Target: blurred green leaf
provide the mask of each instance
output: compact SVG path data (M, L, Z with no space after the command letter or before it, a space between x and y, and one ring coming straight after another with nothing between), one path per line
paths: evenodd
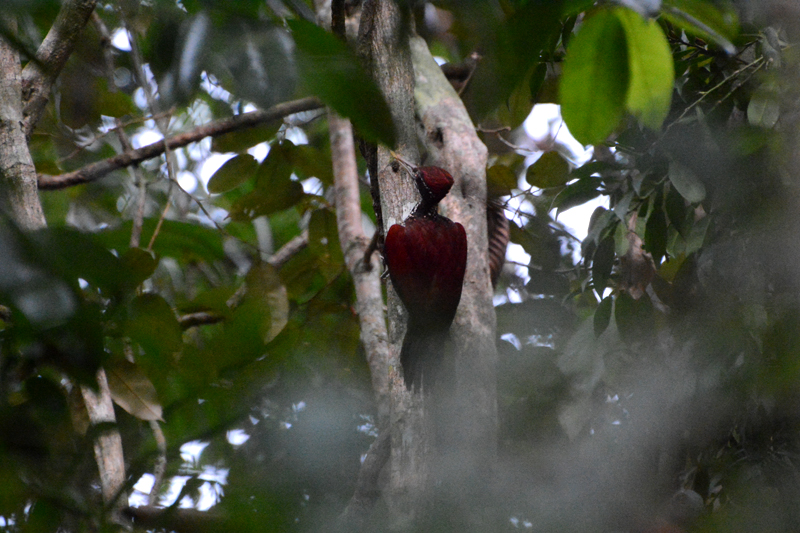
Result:
M292 159L296 147L290 141L285 141L281 144L273 145L267 157L258 168L256 174L255 187L253 191L242 196L233 203L230 213L232 219L238 221L250 220L263 215L267 215L290 208L298 203L305 195L301 183L290 178L294 167Z
M162 408L158 401L156 390L151 382L138 366L126 360L122 359L105 368L109 387L113 400L126 411L140 420L148 421L153 420L162 420Z
M571 179L569 165L565 159L556 152L545 152L536 162L527 169L526 176L526 181L535 187L544 188L563 186Z
M700 0L664 0L662 6L662 15L670 22L685 30L689 33L710 41L714 42L729 54L734 54L736 50L732 42L738 34L738 23L736 13L732 7Z
M747 117L748 121L751 125L769 129L774 127L780 117L780 104L777 91L773 84L769 83L764 83L753 94L747 107Z
M139 248L129 248L120 258L123 266L130 272L130 276L125 280L128 286L132 289L138 286L152 275L158 265L158 260L154 258L152 252Z
M566 186L556 197L553 202L553 207L557 209L557 214L583 204L595 198L601 194L600 187L603 184L599 178L591 177L582 178L577 181Z
M223 248L221 235L217 230L190 223L166 219L162 223L153 247L153 251L160 256L166 256L178 259L196 259L209 262L226 259L226 255ZM109 248L121 251L128 250L132 223L127 221L112 229L100 231L96 235L97 240ZM157 219L149 218L144 220L141 241L148 243L159 221Z
M486 172L487 186L487 194L491 197L497 197L509 195L512 189L517 188L517 179L515 174L508 166L496 164L488 168Z
M602 295L613 267L615 258L615 242L613 234L601 240L593 255L592 262L592 278L596 292L602 297Z
M133 299L131 303L125 328L125 334L130 337L133 342L138 343L149 356L168 360L172 354L181 350L182 346L182 331L173 311L169 304L159 295L152 293L145 293Z
M675 188L689 203L696 204L705 199L706 191L704 185L696 175L692 169L677 161L671 160L669 166L669 180Z
M307 144L295 146L288 152L287 156L293 165L296 171L300 172L305 178L316 177L325 185L333 185L333 172L330 157L330 153L326 154L310 145Z
M587 17L568 47L560 84L560 98L564 120L575 138L583 144L592 144L604 141L622 119L629 82L629 65L624 26L614 10L600 9Z
M595 311L593 319L593 327L595 336L598 337L604 333L610 322L613 305L613 297L610 295L602 299Z
M255 174L259 164L251 154L241 154L226 161L212 176L209 180L207 186L208 192L214 194L223 193L233 189L244 183Z
M211 147L212 151L223 153L232 152L240 153L263 142L267 142L274 139L282 123L276 120L274 122L254 127L237 130L213 138Z
M658 130L669 112L675 76L672 55L668 42L656 20L645 20L638 13L626 8L618 8L614 10L624 29L628 63L628 84L625 102L626 108L646 126L654 130Z
M289 305L286 288L282 285L278 270L266 263L259 263L250 270L246 278L248 294L248 298L257 299L269 308L269 315L264 314L266 319L260 329L265 344L272 341L287 324L289 313Z
M661 206L656 205L648 218L645 231L644 244L645 249L650 252L656 265L660 264L666 253L668 236L667 231L667 222L665 213Z
M344 267L344 260L338 235L338 227L335 213L328 209L320 209L312 212L308 227L309 237L309 249L317 255L321 273L329 280L339 275Z
M329 33L312 23L302 20L292 20L287 22L298 49L297 61L302 81L309 91L317 96L340 114L351 119L356 130L367 139L378 142L390 147L395 145L395 130L390 111L381 92L375 83L361 67L357 57L346 45Z
M653 335L655 331L655 327L654 310L652 302L647 294L643 295L640 299L635 300L627 292L622 292L617 295L614 305L614 318L621 338L628 343L645 340Z

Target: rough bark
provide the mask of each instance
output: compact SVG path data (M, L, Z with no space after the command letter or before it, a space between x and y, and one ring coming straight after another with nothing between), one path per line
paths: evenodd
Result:
M119 506L128 503L120 495L125 482L125 468L120 433L115 429L97 435L94 444L95 457L98 465L103 502L107 505ZM81 386L81 393L91 424L116 423L114 407L104 369L100 369L97 374L98 389L96 392L86 386Z
M0 36L0 200L2 204L2 211L23 229L32 230L44 227L46 223L39 200L37 191L36 172L22 127L22 97L19 53L12 46ZM14 32L15 26L14 22L9 20L6 25Z
M414 162L419 160L413 112L413 97L414 77L408 40L410 16L403 13L393 0L368 0L363 4L359 38L359 53L384 94L392 114L398 141L395 149L404 159ZM412 394L406 390L399 372L393 371L390 377L391 413L391 466L386 499L396 528L415 521L429 482L430 460L429 432L423 412L422 396ZM403 221L419 199L413 184L397 165L393 165L388 149L384 147L374 147L365 154L374 191L373 198L379 201L375 208L384 229ZM404 332L406 317L402 304L390 286L388 292L387 310L391 351L391 367L399 368L399 348Z
M367 357L378 410L378 427L382 430L386 429L389 416L389 385L390 353L383 309L383 300L380 280L379 259L374 253L367 264L364 260L369 241L363 231L355 150L350 122L330 111L328 115L334 178L338 232L345 261L354 281L361 332L361 338Z
M13 48L0 38L0 174L3 209L17 225L26 230L34 230L44 228L46 223L38 196L36 174L23 128L22 89L19 56ZM120 497L125 478L125 469L120 434L115 430L98 435L94 444L104 502L109 504L115 503ZM75 408L85 408L90 424L115 423L114 408L103 369L97 373L98 389L97 393L86 386L79 386L83 405ZM61 49L54 41L51 45L55 49Z
M457 347L456 370L456 394L450 414L457 448L440 467L455 489L461 505L473 506L470 496L480 498L479 492L486 489L485 483L491 479L491 471L496 452L497 430L495 315L493 304L488 256L485 171L487 160L487 149L477 136L474 126L462 102L432 57L424 40L419 37L412 37L411 44L416 80L415 98L417 114L422 124L420 135L429 155L426 164L443 167L455 177L456 183L442 203L445 215L464 226L468 236L468 262L460 305L451 331Z
M25 134L28 139L36 124L41 117L48 101L51 88L66 63L76 44L95 7L97 0L65 0L55 21L36 53L36 60L28 63L22 73L23 98L25 103L23 111L23 126Z
M43 175L39 176L39 188L45 190L59 189L90 182L99 179L113 171L133 165L163 154L167 148L172 149L182 147L207 137L216 137L230 132L252 127L283 118L288 115L320 108L322 104L316 98L311 97L276 105L267 110L251 112L212 122L188 132L172 136L164 140L90 164L75 171L55 176Z

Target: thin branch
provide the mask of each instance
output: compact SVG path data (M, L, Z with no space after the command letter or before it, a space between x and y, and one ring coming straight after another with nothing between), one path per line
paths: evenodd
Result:
M39 189L44 190L55 190L94 181L113 171L159 156L168 148L175 149L201 140L207 137L216 137L230 132L257 126L269 122L281 119L285 116L305 111L318 109L323 105L315 98L309 97L276 105L269 109L251 112L212 122L185 133L179 134L132 151L124 153L90 164L75 171L55 176L47 175L39 175Z
M693 109L697 106L708 96L737 76L744 71L752 67L757 66L753 73L759 70L764 65L766 61L764 57L760 57L753 61L743 66L727 76L715 86L705 91L701 92L701 96L684 110L679 117L666 126L660 138L664 138L671 128L678 123Z
M22 73L23 103L23 127L26 137L30 138L33 129L41 117L49 99L50 89L69 58L77 42L95 7L97 0L65 0L55 21L36 53L36 61L29 61Z
M165 436L157 420L151 420L149 424L157 445L158 455L154 467L154 482L148 497L148 506L156 506L158 502L158 496L163 480L166 468L167 460L167 445Z
M224 320L223 316L207 312L196 312L180 316L178 321L181 328L185 330L195 326L216 324Z
M347 508L340 518L340 524L354 525L364 520L380 495L377 478L388 458L391 450L388 424L390 409L390 351L383 307L383 298L377 259L364 254L369 247L361 221L358 175L352 129L349 121L329 110L328 117L334 178L338 232L346 264L354 282L361 333L361 338L370 370L373 390L376 398L380 436L371 449L377 450L376 454L362 464L356 491Z
M373 389L378 407L379 427L384 429L389 413L389 359L390 353L383 309L383 299L377 258L371 259L369 270L365 265L364 260L368 242L362 227L357 168L352 130L349 120L340 117L331 111L328 118L329 123L335 190L338 231L345 262L354 280L362 340L370 368Z

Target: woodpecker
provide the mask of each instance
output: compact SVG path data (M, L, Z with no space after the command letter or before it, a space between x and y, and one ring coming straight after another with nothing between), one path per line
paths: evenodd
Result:
M467 258L467 238L463 226L439 214L437 205L447 195L454 183L454 178L444 169L437 167L416 167L396 156L397 160L413 179L422 199L402 224L392 225L386 235L384 246L384 256L392 284L408 312L408 323L400 355L406 387L410 390L430 390L437 380L449 335L449 329L460 301Z

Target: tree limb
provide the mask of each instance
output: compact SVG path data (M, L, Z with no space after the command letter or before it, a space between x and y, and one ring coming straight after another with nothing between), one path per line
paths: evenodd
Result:
M36 60L28 63L22 73L22 85L24 105L23 114L23 127L26 137L30 138L33 129L41 117L48 101L51 88L66 63L76 44L95 7L97 0L65 0L55 21L36 53Z
M39 175L39 188L43 190L55 190L94 181L113 171L159 156L167 149L179 148L208 137L216 137L230 132L252 127L283 118L288 115L320 108L322 105L316 98L310 97L276 105L266 110L255 111L212 122L185 133L179 134L132 151L123 153L88 165L75 171L56 176L46 175Z
M0 203L3 211L8 214L13 221L23 229L32 230L44 227L46 223L37 192L35 169L22 127L22 104L19 54L14 46L0 35ZM16 32L15 20L5 20L10 33Z
M399 373L399 347L405 331L406 315L403 305L389 283L387 305L389 340L392 347L390 382L391 412L390 416L391 452L389 483L385 493L393 523L402 528L419 516L419 511L426 503L426 496L433 478L428 475L432 468L431 443L428 418L424 412L422 395L407 392ZM408 37L413 20L406 2L368 0L363 4L359 37L359 52L387 101L397 133L398 142L395 151L408 161L418 162L417 134L414 116L414 76ZM383 228L389 228L392 224L401 223L420 197L414 185L392 161L388 148L382 146L367 152L366 156L376 203L375 210L380 215Z
M473 496L490 477L496 453L497 427L495 318L488 260L486 175L487 149L477 136L474 126L462 102L434 60L424 39L414 36L410 41L416 76L416 110L423 127L421 135L430 157L430 163L447 169L457 180L443 204L447 216L464 225L468 236L468 261L460 305L451 331L458 350L456 366L456 399L450 423L458 428L459 441L455 464L444 466L453 477L453 487L465 488ZM464 476L473 481L458 482ZM463 501L466 494L457 494Z
M378 411L378 428L385 429L389 414L389 385L390 353L383 309L383 299L377 257L370 258L370 265L364 263L365 252L369 242L364 233L362 225L358 176L352 130L350 122L331 111L328 115L334 178L338 232L346 264L353 278L356 292L357 306L361 329L361 339L367 355Z

